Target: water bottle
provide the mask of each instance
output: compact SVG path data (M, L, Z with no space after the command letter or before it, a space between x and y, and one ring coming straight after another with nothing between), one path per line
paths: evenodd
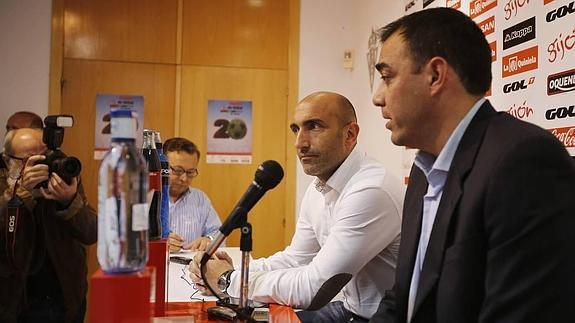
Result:
M169 235L170 230L169 213L169 180L170 174L169 163L167 158L163 152L163 146L160 135L160 132L156 131L155 133L155 145L159 156L161 168L162 195L160 212L160 216L162 231L162 238L167 239Z
M149 228L148 232L150 240L157 240L161 239L162 233L161 220L160 222L161 212L162 187L161 180L161 166L158 154L155 146L154 131L149 129L144 129L143 142L143 154L147 167L149 175L149 193L152 197L149 210Z
M100 165L98 183L98 232L97 255L100 266L103 271L110 274L142 271L148 260L148 174L140 151L135 147L136 127L137 120L133 115L131 110L121 109L112 109L111 114L111 146Z

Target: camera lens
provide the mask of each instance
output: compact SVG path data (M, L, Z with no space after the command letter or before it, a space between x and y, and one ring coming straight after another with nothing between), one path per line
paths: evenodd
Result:
M72 157L66 157L61 160L58 169L57 173L60 175L65 175L60 177L63 177L70 178L70 179L79 175L81 171L81 163L78 158Z

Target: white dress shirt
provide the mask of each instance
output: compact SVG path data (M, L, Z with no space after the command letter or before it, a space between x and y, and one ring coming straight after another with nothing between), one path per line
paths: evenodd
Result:
M217 213L214 209L209 199L205 193L198 189L190 187L179 199L174 202L170 201L169 207L170 229L179 235L184 239L184 244L188 243L202 236L214 236L217 232L221 225L220 219Z
M286 249L267 258L258 259L250 263L249 298L259 301L284 304L300 308L309 306L317 291L326 280L339 273L349 273L354 276L342 290L344 306L355 314L368 318L375 314L385 289L392 288L400 238L401 214L404 192L404 187L399 180L386 171L382 165L355 149L324 185L318 179L309 186L303 198L294 236L290 245ZM236 270L232 275L228 292L233 296L239 296L240 284L240 273Z

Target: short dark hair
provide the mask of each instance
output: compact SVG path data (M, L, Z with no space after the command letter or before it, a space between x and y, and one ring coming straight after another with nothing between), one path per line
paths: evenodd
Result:
M6 131L14 130L15 129L28 128L43 129L43 122L40 116L32 112L26 111L21 111L13 114L9 117L6 123Z
M444 58L455 71L468 93L475 95L483 95L490 89L492 77L491 68L491 49L483 33L476 23L463 13L451 8L434 8L416 12L401 18L385 26L379 30L381 43L385 42L391 35L398 33L402 36L411 53L411 57L416 67L415 73L419 72L422 67L432 58L438 56Z
M179 137L175 137L169 139L164 142L163 149L164 153L173 152L185 152L189 154L196 154L199 160L200 156L200 152L197 146L191 141L185 138Z

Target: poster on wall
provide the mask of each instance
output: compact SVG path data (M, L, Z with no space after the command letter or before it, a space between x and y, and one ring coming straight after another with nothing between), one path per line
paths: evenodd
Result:
M207 147L206 162L214 164L252 164L252 101L226 100L208 100Z
M94 160L101 160L109 149L111 138L110 109L124 109L133 111L136 115L137 119L137 126L136 147L142 147L143 143L142 133L144 122L144 100L143 96L126 95L98 94L96 98L95 138Z

